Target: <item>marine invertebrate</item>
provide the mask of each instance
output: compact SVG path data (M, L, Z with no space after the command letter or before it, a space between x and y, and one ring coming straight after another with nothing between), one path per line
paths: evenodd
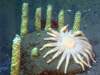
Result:
M46 15L46 20L41 23L41 7L40 7L36 9L35 18L35 24L34 24L36 32L37 34L37 30L43 30L40 28L44 28L44 30L48 30L48 28L50 32L46 33L52 36L54 37L46 38L44 39L46 40L57 41L54 43L49 43L44 45L40 50L42 50L47 47L55 47L44 55L43 58L45 58L50 54L56 52L56 54L49 60L46 62L49 63L53 61L53 60L61 54L62 54L62 56L58 64L57 69L59 69L62 63L63 63L66 57L66 63L64 73L66 73L70 60L70 59L72 56L75 61L75 62L81 65L83 70L84 70L84 65L91 67L89 57L95 62L92 55L93 55L93 53L91 45L89 44L87 39L81 31L78 31L80 27L81 13L78 11L75 16L74 26L73 27L73 32L72 30L68 32L67 27L69 26L65 26L64 28L65 23L64 22L64 12L62 9L59 13L58 18L58 23L56 23L56 21L52 19L51 20L52 14L52 6L50 5L48 5ZM16 46L15 45L16 51L12 51L12 61L11 70L11 74L19 74L18 72L18 68L19 69L21 74L35 74L37 73L37 67L39 72L40 69L43 73L46 68L47 70L48 64L47 64L44 63L44 65L47 65L46 67L42 66L43 69L40 68L41 64L45 61L40 56L37 58L33 57L35 56L39 55L37 54L43 55L43 53L36 53L39 52L37 48L39 48L42 44L39 43L44 43L43 40L41 42L41 37L43 38L46 31L39 31L38 34L39 37L35 36L33 37L29 37L29 38L30 40L27 39L27 41L33 40L31 39L34 38L35 42L37 40L40 41L34 44L34 40L33 42L25 42L21 43L21 46L20 43L18 48L16 48ZM20 35L24 37L21 38L23 42L24 41L26 40L23 38L26 38L32 33L28 33L27 27L28 17L28 3L23 3L22 10L22 14L21 31ZM20 70L19 68L19 66L20 60L20 45L22 49L21 52L22 57L21 61L21 65L20 66L22 66ZM59 31L60 29L60 33L51 29L49 29L50 27L53 28L58 28ZM32 46L34 46L30 53L30 49L28 50L26 50ZM83 57L84 56L87 61L84 60ZM51 67L48 71L52 69L51 65L49 65ZM31 52L31 56L34 56L30 58L30 54ZM43 61L39 60L38 58L39 58L43 60ZM18 49L19 49L18 53L17 51L16 53L17 49ZM26 47L27 43L29 45ZM37 63L37 62L39 62L39 66ZM35 38L39 38L37 39L35 40ZM43 24L47 23L46 24L46 25ZM36 33L32 34L35 35L35 34ZM13 54L14 52L15 54L15 55ZM28 67L32 66L31 67L31 68ZM20 71L24 72L22 73ZM72 69L71 72L73 71ZM25 34L26 36L24 36ZM19 37L18 35L17 37ZM17 60L17 64L16 62ZM36 72L35 70L36 68ZM34 69L34 73L33 71ZM43 33L40 33L41 32ZM42 34L44 35L41 35ZM34 61L35 60L37 61ZM41 61L41 63L40 62Z
M34 27L35 25L35 30L41 30L41 7L39 7L36 9L35 18L35 24Z
M56 52L54 56L46 62L49 63L51 62L57 57L61 54L62 54L61 59L60 58L59 62L57 66L57 69L59 69L61 65L64 61L66 58L66 61L64 73L68 72L67 71L67 70L71 56L73 58L76 63L80 64L83 70L84 70L84 65L91 67L90 62L89 56L91 58L93 62L97 62L93 59L93 54L92 47L89 43L87 38L85 36L82 31L77 31L73 33L72 34L72 30L68 31L67 27L69 26L67 25L63 27L60 31L61 32L58 32L54 30L53 31L50 27L49 31L51 31L46 33L51 36L53 37L45 38L43 39L46 40L57 41L54 43L50 43L43 45L43 47L39 50L43 50L47 47L56 47L52 49L46 53L43 57L44 58L45 58L50 54ZM85 57L87 61L84 60L82 56L83 56Z
M64 28L65 23L64 16L64 10L61 10L58 15L58 30L60 30L63 26Z
M37 47L34 47L31 51L31 56L37 56L38 55L38 51L37 53L38 50Z
M81 12L79 11L78 10L75 14L75 16L73 28L73 32L71 33L73 33L79 30L80 28L81 16Z
M51 26L51 22L52 10L52 5L49 4L47 7L46 18L46 23L45 30L49 30L47 29Z
M11 67L11 73L9 74L14 75L19 75L19 71L20 61L20 49L21 39L19 35L16 35L16 36L13 41L12 50L13 48L12 52L12 56Z
M28 3L23 3L22 8L22 13L21 20L21 24L20 35L23 36L27 34L28 32L27 26L28 20Z

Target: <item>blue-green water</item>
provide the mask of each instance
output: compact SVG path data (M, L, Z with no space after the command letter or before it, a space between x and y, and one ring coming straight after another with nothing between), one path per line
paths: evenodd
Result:
M77 11L81 11L82 14L81 29L86 35L86 36L89 40L92 45L93 45L93 49L96 54L97 58L96 56L97 63L96 66L94 66L91 70L88 75L91 75L91 73L97 75L99 75L99 70L100 64L97 62L100 62L99 60L100 56L100 38L100 1L98 0L65 0L32 0L0 0L0 75L9 75L10 73L11 56L12 46L12 41L15 36L15 34L19 34L20 33L21 15L21 7L23 2L28 2L29 4L29 14L28 27L28 31L30 32L34 31L34 23L35 9L38 7L42 7L42 19L45 19L46 15L46 8L48 4L51 4L53 6L53 10L52 17L53 19L57 20L59 11L62 9L64 10L65 16L65 24L70 24L70 28L72 27L75 13ZM71 12L68 12L68 10L71 10ZM83 75L86 75L84 72Z

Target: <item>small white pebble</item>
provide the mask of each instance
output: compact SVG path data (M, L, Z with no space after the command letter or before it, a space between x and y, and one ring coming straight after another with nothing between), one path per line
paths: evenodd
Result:
M73 10L68 10L66 11L71 12Z
M87 24L85 24L85 27L87 27Z
M88 11L91 11L91 9L88 9Z
M87 71L87 73L90 73L90 71Z

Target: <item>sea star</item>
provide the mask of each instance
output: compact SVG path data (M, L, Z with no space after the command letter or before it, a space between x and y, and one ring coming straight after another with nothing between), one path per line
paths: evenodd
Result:
M48 55L53 53L56 52L54 56L46 62L49 63L51 62L57 57L61 54L62 54L61 59L60 58L57 68L58 70L65 59L66 57L66 61L64 73L68 72L67 71L67 70L71 56L72 56L72 57L76 63L80 64L83 70L84 70L84 65L91 67L89 57L91 58L93 62L97 62L93 59L93 54L94 54L92 50L92 46L89 44L88 40L85 36L82 31L77 31L73 33L72 34L72 30L71 29L68 33L68 28L67 30L68 25L64 26L60 31L61 32L58 32L54 30L53 31L50 27L49 30L51 32L47 32L48 36L49 35L53 37L45 38L44 39L44 40L48 40L55 41L55 43L50 43L43 45L43 47L39 50L42 50L47 47L56 47L52 49L46 53L43 57L44 58L46 58ZM82 55L86 58L87 62L84 60L83 59L81 55Z

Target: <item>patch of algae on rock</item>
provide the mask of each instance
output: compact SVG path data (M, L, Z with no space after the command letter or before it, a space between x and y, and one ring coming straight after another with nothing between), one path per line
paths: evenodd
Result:
M46 48L45 50L41 51L39 50L42 46L48 42L53 42L51 41L44 41L44 39L42 38L49 37L47 34L47 31L40 30L42 31L36 31L28 34L24 37L22 38L21 47L21 56L20 71L20 75L42 75L46 73L47 74L52 75L50 74L55 75L64 75L65 61L63 63L58 71L57 72L56 68L61 56L60 56L49 64L47 64L47 60L49 60L54 54L54 53L46 57L48 58L44 59L43 60L43 55L49 50L53 48ZM76 64L71 58L70 63L68 68L68 72L66 73L70 74L75 73L82 71L81 68L81 66ZM38 49L38 51L37 51L39 55L36 57L32 57L31 54L31 50L35 47L39 48Z

